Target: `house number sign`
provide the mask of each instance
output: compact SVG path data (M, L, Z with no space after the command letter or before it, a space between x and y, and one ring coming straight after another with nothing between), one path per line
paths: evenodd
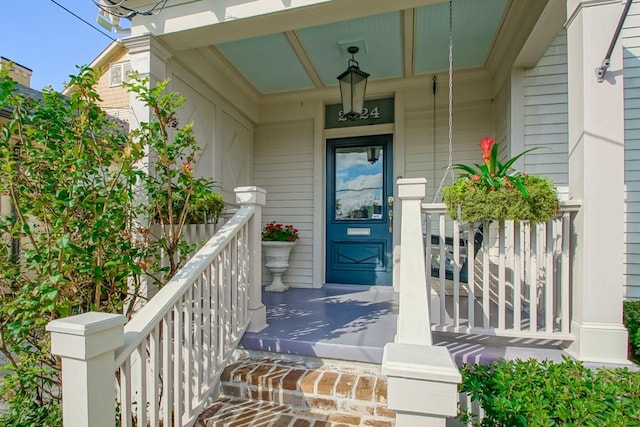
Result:
M326 116L325 125L326 129L360 126L379 124L394 123L394 98L384 98L365 101L362 115L354 120L349 120L343 115L342 104L335 104L327 105L325 111Z

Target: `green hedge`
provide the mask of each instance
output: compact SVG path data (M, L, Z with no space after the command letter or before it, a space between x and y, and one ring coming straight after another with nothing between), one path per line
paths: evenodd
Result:
M629 356L636 361L640 359L640 300L634 301L624 301L624 324L628 330L629 338Z
M562 363L534 360L497 362L490 365L466 365L461 368L463 380L459 391L467 393L484 408L486 417L481 423L477 419L471 420L478 426L599 426L640 426L640 373L632 372L625 368L591 370L580 363L566 357ZM461 413L462 422L468 422L470 414Z

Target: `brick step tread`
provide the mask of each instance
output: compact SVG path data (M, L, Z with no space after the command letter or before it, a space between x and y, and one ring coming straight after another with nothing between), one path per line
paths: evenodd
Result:
M221 378L223 393L232 397L259 399L281 403L295 404L295 402L286 402L282 399L288 396L297 394L308 398L323 399L327 398L349 400L373 406L386 406L387 396L387 379L374 370L361 367L328 365L311 362L313 361L264 358L243 358L228 366L224 371Z
M305 410L271 402L238 398L221 397L212 405L205 409L198 419L196 425L203 427L349 427L353 426L364 427L395 427L395 420L391 419L371 416L362 416L331 411L323 411Z

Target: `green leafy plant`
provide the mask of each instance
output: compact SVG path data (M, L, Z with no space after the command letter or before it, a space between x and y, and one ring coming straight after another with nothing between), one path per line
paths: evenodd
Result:
M498 160L498 154L499 148L494 138L484 137L480 144L483 156L483 164L474 164L475 168L464 164L455 164L451 167L467 172L461 176L469 179L472 186L485 190L494 191L501 188L505 188L510 189L517 188L525 199L529 199L529 195L523 181L528 175L511 168L516 161L526 154L537 149L537 147L525 151L503 163Z
M49 353L50 343L44 327L50 320L93 310L130 313L137 299L143 270L138 262L147 249L137 242L134 218L140 213L133 202L134 187L141 173L134 165L142 158L142 151L129 150L131 139L98 107L98 97L94 89L99 76L86 67L70 82L76 89L66 98L50 89L44 89L41 101L23 97L16 89L16 83L5 75L0 77L0 108L11 112L11 117L0 126L0 193L4 194L3 206L11 206L9 213L0 216L0 231L5 241L0 248L0 348L8 362L0 393L10 408L0 415L0 425L60 425L60 362Z
M95 90L99 75L86 66L70 79L71 93L67 98L49 89L44 90L41 100L26 98L16 90L16 83L5 74L0 74L0 110L10 112L11 117L0 124L0 191L3 210L0 216L0 232L3 237L0 254L0 350L8 361L0 392L9 407L0 414L0 426L61 426L60 394L61 384L59 360L51 355L49 335L45 331L46 324L54 319L90 311L125 313L129 318L142 298L142 285L151 278L160 286L179 269L193 247L184 242L182 227L189 213L208 210L213 215L218 205L206 189L210 182L194 178L192 164L197 147L190 124L181 127L174 116L183 101L179 95L165 92L167 81L151 87L146 79L133 82L129 86L152 111L152 120L131 133L124 132L98 105L99 98ZM151 235L149 222L162 207L166 207L164 235ZM161 254L171 252L173 262L166 269L159 265Z
M467 222L481 221L485 219L504 220L526 220L534 223L547 221L555 215L559 204L556 192L552 182L544 178L528 175L512 168L513 163L527 153L536 149L534 148L525 151L503 163L498 160L498 145L494 139L484 137L480 145L483 155L483 164L475 164L475 167L456 163L452 167L466 172L450 186L443 190L443 200L447 205L447 211L450 217Z
M624 301L624 323L628 331L629 347L629 353L630 357L636 360L640 359L640 300L633 301Z
M640 373L632 372L625 368L590 370L581 363L565 357L561 363L533 359L496 362L490 365L464 365L461 369L463 379L458 391L468 393L474 401L479 402L485 413L485 419L479 420L466 411L461 411L460 417L463 422L470 422L477 426L503 426L507 427L528 426L579 426L610 427L640 425Z
M268 222L264 227L262 233L262 241L274 241L291 242L295 241L299 239L299 230L293 227L293 225L285 225L278 223L272 222Z
M159 246L161 251L149 251L144 262L145 273L160 285L174 276L197 246L189 243L183 238L184 225L199 215L203 218L208 214L216 219L222 207L222 197L212 195L211 181L195 178L193 165L197 154L201 149L197 144L193 131L193 123L180 124L175 111L183 106L184 98L176 93L167 91L169 80L164 80L151 87L148 78L140 79L135 71L123 85L137 96L152 111L153 121L140 123L139 127L130 133L132 144L138 149L145 147L150 163L155 166L150 168L150 172L139 176L148 199L143 203L147 208L144 217L154 219L160 227L147 227L144 235L148 237L147 246Z
M201 178L196 178L193 183L193 193L189 196L188 205L186 212L185 224L193 224L216 223L219 216L225 205L222 195L213 190L214 185L213 181ZM175 185L172 193L173 197L174 219L176 223L179 219L179 214L183 211L188 193L187 191L182 191ZM159 223L168 223L168 208L166 198L162 198L159 204L159 210L161 214L156 213L154 220Z

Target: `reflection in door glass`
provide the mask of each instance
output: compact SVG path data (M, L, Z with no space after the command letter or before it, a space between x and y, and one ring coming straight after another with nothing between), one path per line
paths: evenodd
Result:
M335 220L351 220L382 219L383 181L383 147L379 145L371 146L348 147L336 148L335 155Z

